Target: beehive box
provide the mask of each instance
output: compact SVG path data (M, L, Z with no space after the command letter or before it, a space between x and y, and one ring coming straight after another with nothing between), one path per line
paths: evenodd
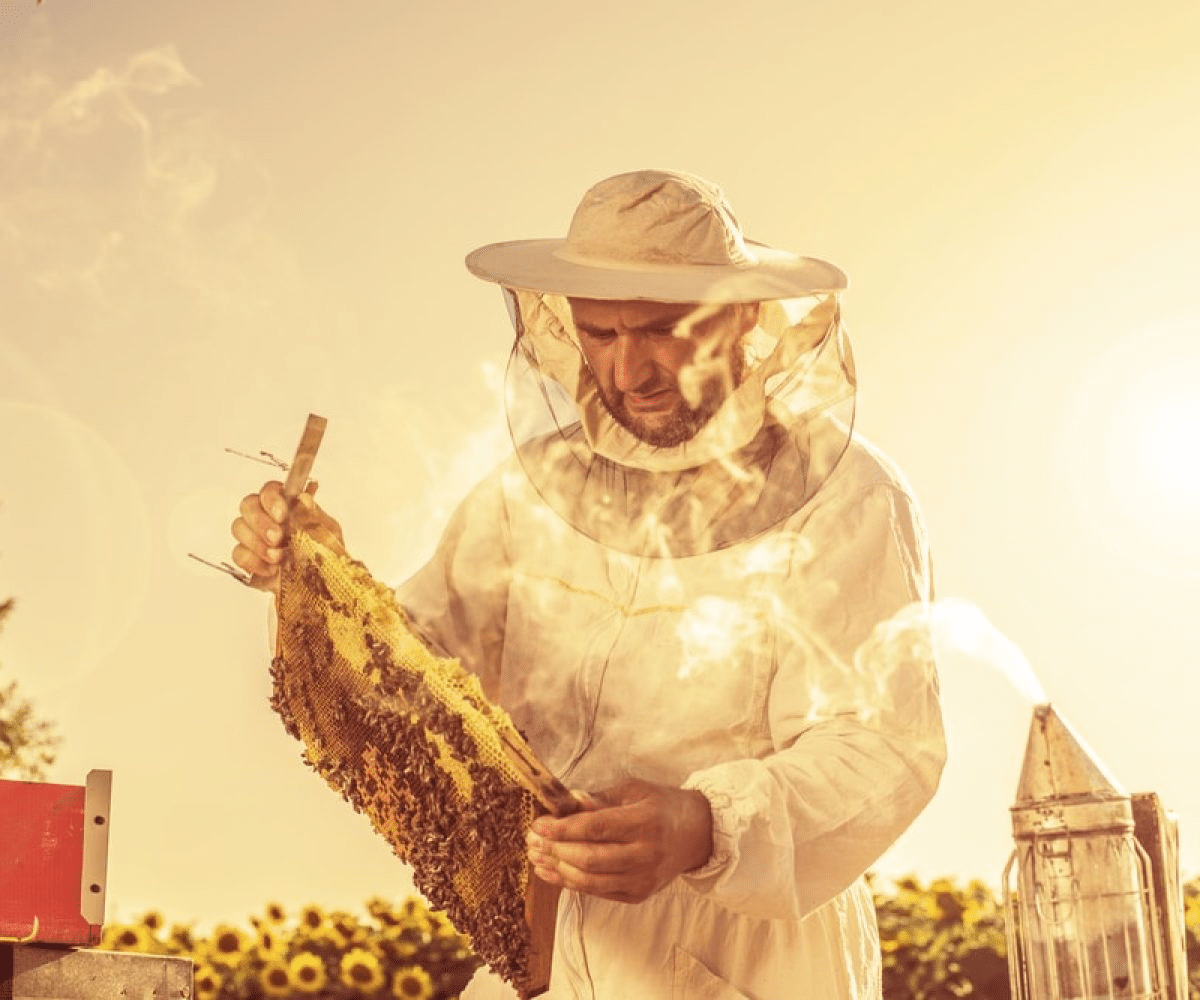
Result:
M107 876L108 831L110 819L111 771L92 770L83 786L0 779L0 939L12 942L86 946L99 943L104 917Z
M14 1000L106 1000L111 997L126 1000L189 1000L193 995L193 965L190 958L26 945L0 945L0 996Z

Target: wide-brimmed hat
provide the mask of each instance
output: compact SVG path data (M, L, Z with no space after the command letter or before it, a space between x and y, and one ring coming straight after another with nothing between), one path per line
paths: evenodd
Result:
M589 189L576 209L566 237L512 241L483 246L466 256L467 268L478 277L511 288L583 298L677 302L747 302L785 299L845 289L846 274L828 262L778 250L746 239L723 192L717 185L695 176L675 171L644 170L609 177Z

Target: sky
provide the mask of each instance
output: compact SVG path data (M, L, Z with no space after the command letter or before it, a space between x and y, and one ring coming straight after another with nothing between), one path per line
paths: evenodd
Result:
M467 274L462 257L484 242L563 234L581 192L606 175L649 166L689 170L721 183L751 239L836 262L851 276L844 303L859 375L858 430L899 462L920 500L934 550L950 760L935 802L877 867L881 875L999 879L1012 846L1008 823L1033 702L1003 672L1027 663L1049 699L1129 791L1155 791L1179 817L1185 875L1200 875L1200 788L1194 711L1200 700L1195 618L1200 596L1200 307L1193 296L1200 257L1200 2L1173 0L983 4L786 1L454 4L0 0L0 595L17 601L0 635L0 665L64 737L50 780L81 785L92 767L113 770L108 919L129 919L152 907L179 921L240 920L272 901L353 908L372 895L403 897L411 883L384 843L311 771L269 708L267 599L188 557L226 560L238 501L273 472L228 450L291 456L308 412L330 421L315 471L322 503L342 521L350 550L382 579L399 581L428 555L455 501L507 448L498 384L512 336L498 291Z

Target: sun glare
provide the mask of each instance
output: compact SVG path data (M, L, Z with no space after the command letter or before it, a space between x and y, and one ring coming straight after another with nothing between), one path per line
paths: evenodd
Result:
M1124 515L1158 532L1190 534L1195 530L1188 522L1198 520L1197 502L1200 498L1200 346L1196 346L1191 357L1163 356L1149 370L1130 372L1128 380L1114 395L1105 432L1105 462L1110 488L1121 505Z
M1200 383L1185 386L1147 387L1145 400L1130 400L1130 412L1124 415L1127 424L1113 430L1111 464L1118 466L1123 456L1127 456L1132 464L1133 480L1141 482L1156 495L1157 502L1183 513L1187 508L1197 515L1196 505L1200 500Z
M1075 483L1085 510L1107 539L1136 561L1170 573L1200 574L1200 324L1200 320L1140 332L1093 360L1076 395L1068 446L1074 453Z

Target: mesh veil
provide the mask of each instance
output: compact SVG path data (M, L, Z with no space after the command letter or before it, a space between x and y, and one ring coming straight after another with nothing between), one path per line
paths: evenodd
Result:
M638 556L679 557L702 554L755 537L793 515L815 496L847 448L853 423L855 374L837 294L762 302L757 326L743 339L743 376L711 418L693 438L676 447L656 447L638 439L611 417L585 360L568 300L563 296L506 288L505 294L516 335L506 375L506 403L510 432L524 471L543 500L571 526L605 546Z

